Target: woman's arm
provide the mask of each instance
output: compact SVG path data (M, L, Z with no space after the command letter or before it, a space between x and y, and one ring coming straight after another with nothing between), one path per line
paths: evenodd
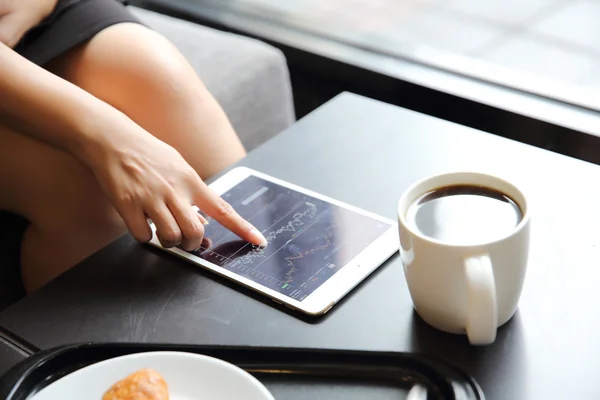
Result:
M57 5L57 0L0 0L0 41L9 47L14 48L17 44L30 29L41 23L44 19L50 15Z
M33 64L6 46L0 43L0 121L36 139L68 152L92 170L104 192L123 218L133 236L139 241L146 242L151 239L151 232L146 219L151 218L157 226L158 235L165 248L181 244L187 250L194 250L200 247L203 234L201 219L190 205L194 204L242 238L256 245L267 245L263 235L242 218L224 201L208 187L175 149L151 135L118 110L74 85Z
M114 108L67 81L30 62L0 42L0 117L4 123L39 140L66 151L85 163L95 153L94 149L106 144L111 139L118 140L119 131L105 128L118 122L121 126L126 117Z

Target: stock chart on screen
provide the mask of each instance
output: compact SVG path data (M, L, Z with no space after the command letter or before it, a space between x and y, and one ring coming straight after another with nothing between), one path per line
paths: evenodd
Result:
M205 215L210 222L205 228L204 246L192 253L201 258L301 302L387 230L391 225L259 178L255 176L250 176L221 196L243 217L251 223L267 237L268 245L262 248L251 245Z

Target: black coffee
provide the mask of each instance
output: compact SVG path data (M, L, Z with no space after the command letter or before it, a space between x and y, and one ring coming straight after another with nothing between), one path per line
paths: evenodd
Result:
M426 236L450 244L465 245L476 244L491 241L509 234L518 224L522 218L522 213L518 205L507 195L494 189L473 185L453 185L436 189L423 195L410 205L406 215L408 224Z

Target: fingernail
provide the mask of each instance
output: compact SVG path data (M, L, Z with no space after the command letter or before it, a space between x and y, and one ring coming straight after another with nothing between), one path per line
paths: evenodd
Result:
M249 234L250 240L253 243L258 245L259 246L263 247L267 246L268 243L266 239L262 234L262 233L255 228L252 228L252 229Z
M208 220L206 220L201 214L197 214L199 215L199 218L203 225L207 225L209 224Z

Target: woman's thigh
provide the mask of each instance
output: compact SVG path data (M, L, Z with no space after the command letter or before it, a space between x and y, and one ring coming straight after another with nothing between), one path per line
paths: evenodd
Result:
M224 111L207 89L195 71L178 49L159 33L139 24L131 23L122 23L111 26L99 33L86 43L47 66L53 72L120 110L150 133L177 149L202 178L207 178L243 157L245 151Z
M121 218L109 202L97 183L92 172L69 154L26 136L0 123L0 205L0 209L18 214L26 218L39 230L49 234L62 234L86 227L95 225L99 228L106 225L120 224Z

